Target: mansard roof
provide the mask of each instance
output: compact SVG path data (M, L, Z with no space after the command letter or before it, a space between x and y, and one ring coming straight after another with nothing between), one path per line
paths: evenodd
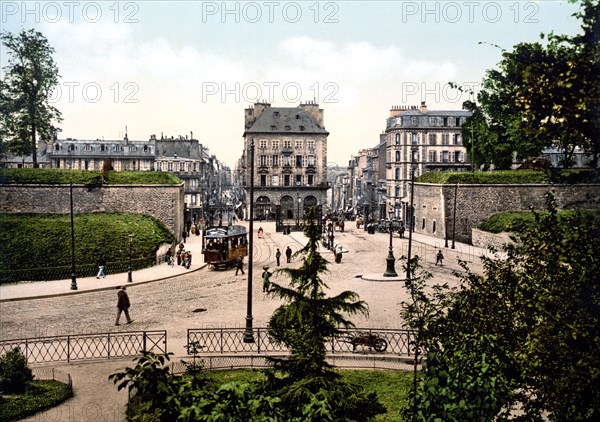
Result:
M328 135L328 132L322 127L320 127L310 114L302 108L296 107L267 107L250 127L246 131L246 133L289 133L298 134L302 133L319 134L323 134Z

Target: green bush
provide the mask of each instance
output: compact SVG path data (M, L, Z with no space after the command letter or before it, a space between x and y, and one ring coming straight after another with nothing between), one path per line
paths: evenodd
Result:
M20 393L25 391L29 382L33 380L32 370L28 366L27 361L19 348L15 348L4 355L5 356L0 357L0 390L7 393Z
M479 224L477 228L486 232L495 233L507 232L520 233L525 229L536 224L535 219L535 214L530 211L520 211L516 212L503 212L495 214ZM600 220L600 210L560 210L557 214L559 222L573 217L577 213L581 213L582 217L588 221L590 225ZM545 216L546 212L542 211L537 213Z
M18 420L58 405L73 396L72 388L68 385L58 381L52 380L33 380L22 394L12 395L0 396L0 421L11 421Z
M547 184L550 180L548 174L544 172L532 170L503 170L499 171L479 172L428 172L418 177L416 181L423 183L444 184Z

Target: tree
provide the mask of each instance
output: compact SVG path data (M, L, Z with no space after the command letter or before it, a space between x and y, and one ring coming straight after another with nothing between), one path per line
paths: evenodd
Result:
M295 255L304 255L302 266L298 268L285 268L278 271L291 277L290 288L274 283L270 284L270 294L282 299L286 302L273 313L269 325L269 333L275 341L286 345L291 356L287 359L271 358L275 371L280 371L284 374L283 378L275 376L275 372L270 370L266 388L272 395L280 398L287 409L304 409L318 415L315 420L365 420L385 410L379 403L374 393L366 394L359 388L342 382L332 368L326 361L326 341L342 333L339 327L350 327L354 325L343 314L367 314L368 310L366 303L360 300L355 292L345 291L333 297L326 297L325 292L327 286L320 276L326 269L327 262L318 251L320 232L315 222L316 212L314 207L307 212L306 224L304 231L308 241L305 247L298 251Z
M541 35L542 40L547 39L546 43L519 43L510 50L502 50L502 59L495 68L487 71L477 98L479 105L473 108L475 112L463 127L463 136L468 142L477 130L476 146L486 146L489 148L478 148L485 162L493 162L497 167L506 168L511 164L514 153L517 159L539 156L544 149L555 148L563 153L561 164L566 168L574 164L573 157L577 147L592 155L592 165L596 165L600 152L600 76L599 5L597 0L582 0L582 12L574 15L582 20L583 35L571 37L563 35Z
M21 156L32 155L33 166L38 168L37 157L37 138L48 139L59 129L53 123L62 121L61 114L58 109L49 104L53 90L57 86L59 77L58 68L52 57L54 50L49 44L47 40L40 32L31 29L22 31L16 35L9 33L1 33L0 39L8 54L8 65L4 67L5 77L0 86L0 142L7 144L1 148Z
M600 297L598 276L600 265L596 252L600 246L600 228L597 221L581 212L559 221L553 196L547 196L547 212L534 212L537 223L518 232L518 246L506 246L504 257L483 258L484 275L472 274L463 262L466 273L461 276L461 288L449 296L451 304L434 325L429 325L427 364L411 397L410 405L422 411L421 415L407 407L404 415L416 415L415 420L495 420L543 420L544 413L552 421L591 421L600 419ZM521 408L522 416L510 416L510 409Z

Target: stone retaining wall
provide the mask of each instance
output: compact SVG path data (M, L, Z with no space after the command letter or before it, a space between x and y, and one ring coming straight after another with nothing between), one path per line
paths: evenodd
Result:
M474 246L483 248L494 247L495 249L500 251L505 244L513 244L515 243L510 237L511 234L506 232L498 233L496 234L487 232L474 228L472 231L472 245Z
M580 185L453 185L415 183L413 207L415 208L415 232L443 239L447 238L466 243L472 243L472 229L495 213L506 211L523 211L533 208L538 210L545 209L545 195L550 192L554 195L559 209L600 209L600 184Z
M92 189L82 185L73 185L73 201L74 213L111 212L138 213L152 216L160 221L178 238L182 231L185 206L183 183L179 185L110 185ZM70 186L62 184L51 185L31 184L0 185L0 213L33 213L66 214L70 213Z

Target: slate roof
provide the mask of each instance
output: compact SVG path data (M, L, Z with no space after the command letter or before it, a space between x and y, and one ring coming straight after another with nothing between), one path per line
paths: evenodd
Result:
M277 107L267 107L261 114L252 125L252 126L246 129L246 133L294 133L329 134L326 130L318 125L308 112L301 108L297 107L293 108Z

